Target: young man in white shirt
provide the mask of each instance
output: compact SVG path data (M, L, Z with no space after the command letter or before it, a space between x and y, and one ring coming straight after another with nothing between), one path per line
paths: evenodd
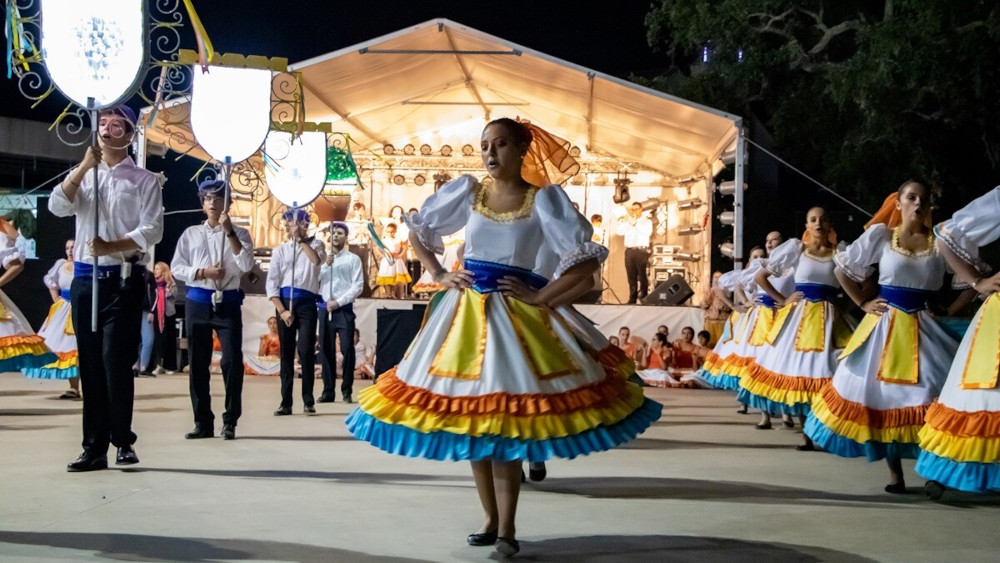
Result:
M161 185L157 176L137 166L127 153L135 128L135 113L127 106L116 106L98 111L98 145L88 148L82 161L52 193L49 202L49 210L58 217L76 216L76 246L74 252L74 280L71 287L72 318L78 344L78 363L83 395L83 453L66 467L71 473L107 469L107 451L111 443L117 447L116 465L131 465L139 462L133 446L137 438L131 428L134 398L134 381L132 366L137 360L141 330L144 283L142 273L150 260L149 251L162 239L163 217ZM96 332L91 330L93 291L98 293L98 324ZM98 257L98 279L96 289L92 280L94 255ZM94 232L94 215L99 212L99 231ZM98 191L95 199L94 168L98 175Z
M651 237L653 230L652 221L643 215L641 203L635 202L630 206L629 215L620 219L616 229L617 234L625 236L625 264L629 287L629 303L638 304L648 293L648 279L647 270L650 254L649 250Z
M243 330L241 309L244 294L240 287L241 277L253 267L253 243L248 230L233 225L228 213L230 202L225 200L225 180L211 179L199 185L198 194L207 221L184 230L178 241L171 265L173 275L187 284L185 319L190 361L190 388L195 427L184 437L188 439L209 438L214 436L214 414L211 408L210 371L213 349L213 330L218 334L222 350L221 367L226 393L221 434L225 440L235 439L235 429L242 410L242 391L244 372L242 349Z
M317 311L316 305L322 298L319 294L319 277L320 265L326 258L323 242L315 237L308 236L309 214L302 209L290 209L282 216L290 239L273 250L266 283L267 294L277 310L280 349L281 403L274 416L291 415L296 345L302 370L302 396L305 414L315 414L313 390L314 382Z
M318 302L320 350L322 363L323 391L318 400L319 403L335 402L336 360L335 342L338 335L343 359L341 366L342 376L341 392L344 403L351 403L355 362L355 350L353 343L356 316L353 310L353 302L362 292L363 284L362 263L359 257L345 248L350 231L348 226L341 222L332 222L329 227L331 251L320 271L320 292L323 300Z

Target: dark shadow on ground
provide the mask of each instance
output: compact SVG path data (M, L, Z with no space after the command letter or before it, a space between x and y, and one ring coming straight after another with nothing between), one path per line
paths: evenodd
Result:
M794 444L761 444L739 443L724 443L704 442L685 440L675 440L644 438L638 438L619 447L622 449L649 450L675 450L720 448L729 449L734 448L790 450L794 448Z
M65 408L61 409L53 408L39 408L17 409L0 409L0 416L47 416L70 415L80 415L82 412L82 406L75 408Z
M57 390L5 390L0 392L0 397L28 396L41 395L51 395L55 393L54 397L58 397Z
M854 554L818 547L777 543L756 542L725 538L677 536L616 536L608 535L558 538L523 542L517 560L525 561L611 563L647 562L651 561L704 563L723 562L821 562L866 563L874 560ZM500 559L495 553L491 559Z
M152 400L167 399L182 398L189 399L189 394L171 393L157 393L143 394L137 393L133 396L135 401L141 401Z
M352 442L358 440L352 436L265 436L248 436L238 435L237 440L251 440L274 441L316 441L320 442L327 441L341 441Z
M257 560L305 562L366 561L385 563L412 563L426 560L394 557L385 557L342 549L284 542L273 542L249 539L183 538L133 534L115 534L61 533L0 531L0 542L57 548L80 550L82 555L96 552L99 557L123 561L171 561L204 562L223 560Z
M0 431L5 431L9 430L11 431L30 430L46 430L59 428L63 428L63 426L51 425L0 425Z
M533 485L536 490L550 493L576 495L595 498L632 499L666 499L727 502L742 501L758 504L777 504L840 505L845 502L856 503L872 503L884 508L895 506L905 506L927 501L921 490L911 488L911 494L891 495L886 493L865 495L842 494L810 489L749 482L735 482L674 478L629 477L613 478L604 477L588 478L551 478L551 471L549 480Z
M240 470L216 469L164 468L133 466L128 471L137 473L147 472L178 473L182 474L261 479L312 479L334 481L345 483L368 484L379 484L409 482L452 482L459 480L467 479L472 486L471 478L443 475L428 475L401 473L337 472L289 470Z
M180 408L154 407L150 407L146 408L138 408L134 409L135 412L152 413L162 413L175 412L181 410Z

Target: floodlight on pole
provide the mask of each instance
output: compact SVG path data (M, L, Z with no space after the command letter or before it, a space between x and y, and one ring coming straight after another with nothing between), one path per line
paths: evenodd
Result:
M146 10L144 0L103 0L99 2L82 2L78 0L41 0L41 47L44 64L55 87L72 102L88 109L91 119L91 144L97 146L98 110L114 105L129 97L137 87L146 58ZM98 330L98 287L99 257L93 256L93 265L91 300L91 332ZM99 171L97 165L93 169L93 201L100 201ZM94 206L94 235L99 236L100 206ZM133 131L137 124L132 123Z

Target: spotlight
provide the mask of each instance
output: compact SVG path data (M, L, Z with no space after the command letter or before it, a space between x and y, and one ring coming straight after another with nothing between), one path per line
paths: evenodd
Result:
M405 179L403 175L399 174L397 174L393 176L392 180L393 184L398 185L402 185L405 183Z
M726 242L719 245L719 249L721 254L726 257L733 258L734 252L734 246L732 242Z
M736 159L736 152L735 148L722 152L719 158L722 163L727 166L735 163Z
M679 200L678 203L677 208L681 210L695 209L700 207L704 205L704 202L699 198L691 198L693 199Z
M681 236L691 236L696 235L703 232L703 228L699 225L686 225L678 228L677 233Z
M731 196L735 194L736 188L736 183L733 179L716 184L715 188L718 193L722 195Z
M645 211L651 211L659 208L662 203L659 199L651 198L641 203L642 209L645 213Z
M449 145L443 145L440 150L440 154L444 156L450 156L452 153L452 147Z
M403 153L406 155L413 155L416 151L415 147L411 144L406 144L403 149Z
M701 259L701 255L697 253L676 253L673 257L677 260L689 262L699 262Z
M385 144L383 147L383 151L384 155L386 155L390 156L394 154L395 154L395 149L393 145L389 144Z
M413 183L417 186L423 186L426 181L426 176L422 174L417 174L414 178Z
M419 150L421 155L430 155L432 151L432 148L427 144L422 144Z
M730 226L734 225L736 219L735 212L731 211L724 211L718 215L718 220L724 225Z
M462 146L462 154L465 156L470 156L473 154L474 150L473 146L470 144L466 144Z

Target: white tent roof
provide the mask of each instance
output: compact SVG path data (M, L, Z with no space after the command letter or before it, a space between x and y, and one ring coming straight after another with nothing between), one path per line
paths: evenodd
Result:
M631 162L674 179L706 174L719 156L736 138L740 117L702 106L543 54L446 19L436 19L369 41L292 65L288 69L301 72L304 82L307 119L313 122L333 122L333 130L347 132L360 146L377 150L386 144L449 142L449 129L474 146L485 119L507 116L525 118L589 152Z

